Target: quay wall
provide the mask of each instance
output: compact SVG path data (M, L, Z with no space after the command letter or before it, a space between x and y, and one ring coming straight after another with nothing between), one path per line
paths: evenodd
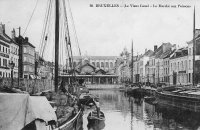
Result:
M13 82L13 87L18 88L31 94L33 94L41 92L48 90L54 90L54 81L49 79L20 79L18 82L18 79L14 79ZM11 84L11 79L9 78L1 78L0 81L0 88L6 87L10 88L12 87Z
M86 85L89 90L96 90L109 89L119 89L120 87L124 87L124 85L120 84L90 84Z

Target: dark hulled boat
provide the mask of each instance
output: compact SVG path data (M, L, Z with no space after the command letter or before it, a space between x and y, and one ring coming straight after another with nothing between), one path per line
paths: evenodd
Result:
M91 94L87 93L82 93L79 98L79 100L81 104L89 106L91 104L95 105L93 104L95 104L94 101L95 100L97 100L99 98Z
M172 88L168 89L158 90L156 92L156 98L158 102L158 103L162 104L169 105L176 107L180 107L186 109L197 111L200 111L200 91L196 89L189 90L187 89L181 89Z
M89 113L87 118L89 123L98 123L106 121L105 120L105 116L103 112L101 110L98 117L98 114L96 110L95 110L93 111L92 111Z

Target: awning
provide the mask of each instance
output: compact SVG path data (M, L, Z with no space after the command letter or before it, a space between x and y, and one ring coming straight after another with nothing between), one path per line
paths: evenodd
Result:
M38 96L30 96L27 94L20 94L0 93L0 126L1 130L21 130L25 126L31 122L37 120L35 119L40 119L46 122L53 120L57 121L56 115L53 108L51 106L47 100L46 97Z
M37 119L40 119L46 122L47 124L47 122L52 120L57 121L57 118L54 110L51 106L49 102L46 98L47 97L41 96L30 96L29 98L28 111L27 115L26 122L30 122Z

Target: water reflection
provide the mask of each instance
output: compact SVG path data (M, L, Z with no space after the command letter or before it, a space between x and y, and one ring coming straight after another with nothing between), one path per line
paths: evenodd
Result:
M146 103L142 97L139 98L135 97L130 97L126 95L122 92L109 90L94 90L89 92L100 97L100 106L105 115L105 122L104 127L88 124L87 120L87 116L90 110L89 109L84 112L84 121L83 126L85 130L99 130L103 128L103 130L133 130L137 129L142 130L152 130L156 129L161 130L175 129L182 130L182 129L187 130L194 130L200 128L200 113L168 106L165 106L157 104L155 105L150 102Z

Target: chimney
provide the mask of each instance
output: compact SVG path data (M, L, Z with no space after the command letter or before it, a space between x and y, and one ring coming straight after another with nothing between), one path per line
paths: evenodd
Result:
M154 45L154 51L157 50L157 45Z
M5 24L0 23L0 34L5 33Z
M25 42L28 42L28 37L25 37Z
M14 28L11 32L11 38L14 39L15 39L16 35L15 30Z

